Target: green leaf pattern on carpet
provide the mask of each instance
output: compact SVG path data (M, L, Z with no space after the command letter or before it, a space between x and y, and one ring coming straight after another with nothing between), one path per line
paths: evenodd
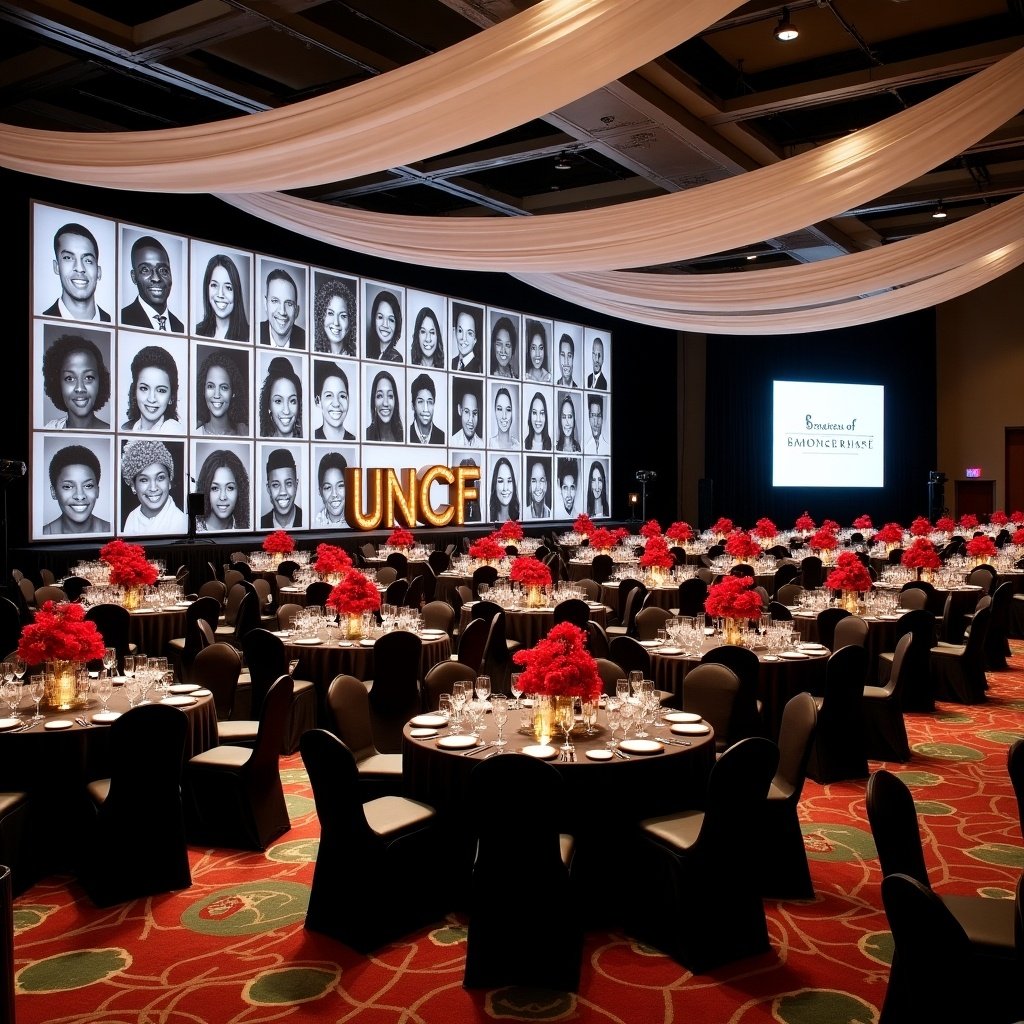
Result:
M875 1018L874 1008L862 1000L844 992L819 989L783 995L774 1000L773 1017L784 1024L821 1024L824 1020L830 1024L871 1024Z
M107 948L103 949L83 949L43 959L30 964L16 974L16 982L19 992L50 993L79 989L108 979L128 969L132 963L132 957L126 949Z
M181 916L181 923L184 927L202 934L229 935L241 936L270 931L304 919L308 903L309 886L273 878L265 882L242 883L213 893L202 900L192 904Z
M253 1005L272 1005L287 1006L309 1002L319 999L336 986L340 978L340 970L331 971L311 968L291 968L261 973L243 990L243 1000Z

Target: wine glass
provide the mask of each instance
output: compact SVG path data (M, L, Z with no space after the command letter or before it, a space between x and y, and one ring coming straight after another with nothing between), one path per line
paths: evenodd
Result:
M606 701L606 718L610 732L610 739L606 741L606 745L614 749L618 746L618 741L615 734L622 724L621 713L622 702L617 698L611 698Z
M117 653L115 647L105 647L102 662L103 666L108 676L112 675L112 669L117 665Z
M136 669L136 658L132 655L126 655L124 659L123 672L125 679L130 682L135 677Z
M439 696L438 709L438 714L450 723L453 713L453 704L451 694L443 693Z
M13 672L8 679L5 672L5 677L3 685L2 695L10 710L10 714L12 718L18 718L18 710L22 696L20 683L13 676Z
M112 680L107 676L101 675L94 682L94 690L101 703L103 713L106 714L108 710L107 705L112 692Z
M629 695L630 689L628 680L625 678L620 678L616 680L615 691L616 698L621 702L625 701Z
M476 680L475 688L476 696L479 701L486 702L490 696L491 690L491 679L489 675L479 675Z
M631 723L635 723L638 709L637 705L628 700L622 702L620 709L620 716L622 724L623 734L623 740L626 740Z
M509 718L509 707L507 698L503 695L498 694L493 697L491 701L492 716L497 729L498 735L494 745L500 748L505 746L507 743L503 736L503 729Z
M633 697L639 696L640 688L643 681L643 672L640 670L633 670L628 673L628 680L631 693Z
M581 711L583 723L585 727L585 735L590 736L594 735L596 728L598 705L598 701L596 700L585 700L581 701Z
M575 701L570 699L563 700L559 699L556 703L556 723L563 733L563 741L560 759L564 761L571 761L574 756L574 748L569 737L575 724Z
M510 681L510 686L511 692L514 698L514 702L512 706L515 710L520 708L520 698L523 692L521 684L522 673L517 672L511 674Z
M29 694L35 705L32 721L38 721L43 717L40 712L40 704L45 693L44 680L42 674L35 674L31 676L28 688Z
M10 659L13 673L20 683L22 681L27 668L25 660L15 653Z

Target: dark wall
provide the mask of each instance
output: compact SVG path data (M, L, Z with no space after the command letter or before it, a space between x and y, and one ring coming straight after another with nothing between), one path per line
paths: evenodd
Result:
M828 516L845 525L864 512L875 520L908 522L916 515L927 514L927 480L936 458L936 365L934 309L844 330L777 338L709 337L707 353L706 475L714 481L714 516L725 515L748 527L763 515L785 528L805 509L818 521ZM885 435L884 488L772 488L771 481L772 382L776 379L804 381L879 384L885 386Z

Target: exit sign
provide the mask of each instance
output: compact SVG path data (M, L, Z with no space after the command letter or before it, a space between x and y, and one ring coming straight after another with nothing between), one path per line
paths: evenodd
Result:
M966 467L965 472L965 478L970 479L980 479L982 476L982 467Z

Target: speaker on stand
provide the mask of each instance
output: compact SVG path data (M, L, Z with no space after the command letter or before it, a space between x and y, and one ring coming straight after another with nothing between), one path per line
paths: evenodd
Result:
M192 492L186 495L187 501L188 533L186 543L193 544L198 542L196 536L197 518L205 514L205 496L201 493Z

